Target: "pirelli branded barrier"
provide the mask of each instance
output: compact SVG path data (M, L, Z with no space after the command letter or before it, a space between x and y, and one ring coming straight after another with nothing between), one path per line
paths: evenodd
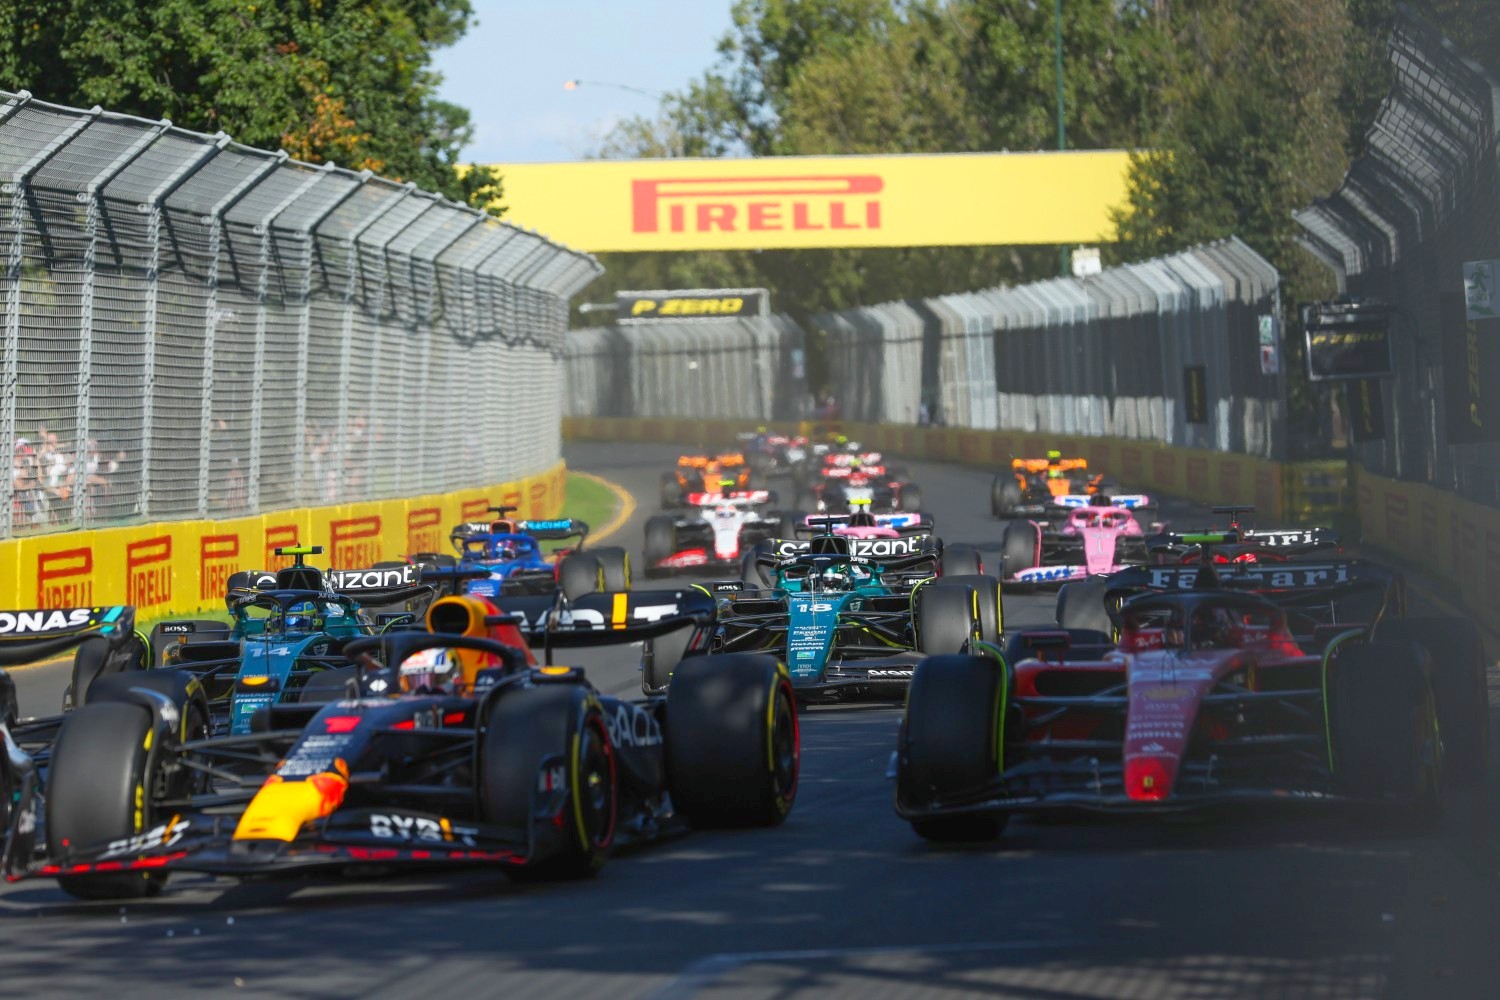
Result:
M850 438L894 454L1002 469L1013 457L1040 455L1054 449L1086 458L1091 466L1106 471L1128 484L1205 503L1249 502L1267 519L1330 519L1343 511L1348 493L1343 463L1285 463L1239 454L1173 447L1150 441L997 430L845 423L841 431ZM701 443L708 445L728 443L746 427L743 421L651 419L564 418L564 440L585 440ZM783 432L797 432L799 424L768 424Z
M1362 471L1358 475L1355 494L1364 543L1414 567L1428 577L1447 584L1449 590L1480 622L1493 624L1494 610L1500 600L1500 508L1481 504L1425 484L1395 480Z
M221 609L228 575L244 569L275 569L288 562L273 555L276 547L298 544L324 545L323 565L336 569L363 568L416 551L448 551L448 530L456 523L483 518L490 506L514 505L525 518L551 518L562 513L565 467L561 462L546 472L517 481L437 495L281 511L231 520L193 520L57 533L0 541L0 607L62 608L122 603L136 606L138 620L205 609Z

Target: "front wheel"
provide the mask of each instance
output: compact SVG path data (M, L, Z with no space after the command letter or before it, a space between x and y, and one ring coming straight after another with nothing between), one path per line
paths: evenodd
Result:
M565 760L566 798L557 814L556 838L551 854L534 859L529 867L515 869L514 875L548 878L576 878L592 876L603 866L613 843L618 811L618 765L598 701L577 685L559 684L522 688L499 695L488 710L481 753L481 809L487 821L505 827L521 840L530 839L533 798L545 759L561 755Z
M687 657L678 666L667 694L666 721L668 784L675 808L694 827L736 827L769 826L781 823L791 811L797 793L800 759L800 734L794 695L785 666L772 657L754 653Z
M153 731L151 714L145 707L131 703L105 701L81 706L65 718L54 744L48 776L45 804L49 856L63 860L73 848L91 849L148 832L155 818L151 807L150 738ZM68 895L87 900L142 898L157 895L167 878L162 872L148 870L137 872L113 872L59 877L59 885Z

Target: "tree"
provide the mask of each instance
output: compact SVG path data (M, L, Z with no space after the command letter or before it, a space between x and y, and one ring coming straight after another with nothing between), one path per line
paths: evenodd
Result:
M455 197L472 196L485 205L499 179L487 168L460 179L453 168L472 131L467 110L436 98L439 76L431 69L433 50L456 42L473 21L470 0L41 0L0 6L0 83L11 89L31 89L39 99L169 119L183 128L226 132L250 146L284 149L300 159L371 170Z

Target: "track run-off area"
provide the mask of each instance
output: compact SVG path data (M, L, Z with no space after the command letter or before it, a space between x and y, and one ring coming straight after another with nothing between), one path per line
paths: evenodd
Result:
M354 881L238 882L194 876L175 877L160 899L126 905L78 903L45 881L0 888L0 996L75 993L171 996L211 991L262 996L751 997L1125 997L1492 997L1500 994L1500 863L1489 793L1453 798L1440 824L1324 812L1238 813L1186 818L1013 820L997 843L945 848L926 844L894 815L887 767L901 714L895 705L814 709L803 713L801 788L786 825L768 830L702 833L613 859L594 880L524 886L492 871ZM570 467L616 483L639 501L610 539L639 559L644 521L655 511L657 479L681 451L668 445L572 443L565 452ZM910 462L945 541L978 543L994 562L1004 525L988 515L991 470ZM639 691L638 651L622 647L578 657L599 689L616 695ZM23 715L56 712L67 668L44 667L15 674ZM1050 624L1052 596L1007 595L1007 626ZM1189 528L1208 521L1203 510L1166 503L1162 517ZM636 588L674 585L637 578Z

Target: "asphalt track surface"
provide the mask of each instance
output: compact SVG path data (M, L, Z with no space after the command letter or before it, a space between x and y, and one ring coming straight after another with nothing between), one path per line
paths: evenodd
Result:
M1488 794L1454 798L1440 825L1326 814L1237 814L1194 819L1014 821L997 844L942 848L926 845L893 815L886 768L899 720L894 707L818 709L804 714L801 788L793 815L778 829L693 835L615 859L589 883L520 885L489 871L351 882L256 882L179 877L159 899L127 906L75 903L47 882L31 882L0 889L0 995L184 995L207 991L264 996L749 997L1174 997L1492 997L1500 995L1500 861L1492 840ZM997 545L1002 527L987 516L987 472L918 462L913 466L945 539ZM640 508L613 541L640 552L642 523L653 511L657 475L675 456L667 445L575 445L568 448L569 465L613 479L641 498ZM58 669L18 673L23 714L54 711L66 679ZM586 663L596 685L614 694L639 690L636 663L626 650ZM1007 597L1007 624L1045 624L1052 608L1046 597ZM1186 509L1168 510L1185 524L1197 519Z

